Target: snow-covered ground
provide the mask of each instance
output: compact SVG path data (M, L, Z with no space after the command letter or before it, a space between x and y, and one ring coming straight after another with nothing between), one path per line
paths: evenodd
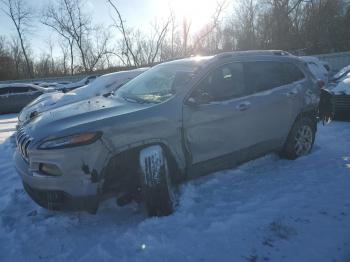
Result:
M276 155L269 155L243 165L235 169L222 171L185 184L181 188L180 205L172 216L160 218L145 218L145 213L136 204L120 208L116 207L113 200L103 203L96 216L85 213L67 213L47 211L34 204L24 191L11 159L15 144L12 134L15 129L15 115L0 116L0 261L7 261L137 261L319 261L350 261L350 123L342 122L334 122L327 126L320 126L314 149L312 154L294 161L281 160Z

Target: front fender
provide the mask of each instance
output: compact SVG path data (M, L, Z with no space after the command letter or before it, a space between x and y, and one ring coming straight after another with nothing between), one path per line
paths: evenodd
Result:
M129 151L133 151L138 150L145 147L157 144L161 145L164 148L171 154L175 161L179 170L182 172L184 172L186 165L185 156L182 150L182 146L181 143L174 145L166 140L164 139L146 139L148 140L144 140L125 145L119 147L115 147L106 141L104 141L104 142L109 149L111 153L111 157L112 157L121 153Z

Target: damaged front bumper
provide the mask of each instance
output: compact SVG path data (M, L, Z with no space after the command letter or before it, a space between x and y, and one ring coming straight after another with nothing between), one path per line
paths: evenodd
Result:
M99 199L98 195L74 197L70 195L65 192L56 190L42 190L31 187L27 183L23 182L23 186L28 195L40 206L47 209L52 210L85 210L90 212L95 213L98 207Z
M90 212L97 208L99 200L100 192L99 187L100 171L104 163L100 158L106 157L107 151L100 147L99 150L102 154L98 154L97 159L92 158L88 158L81 152L82 148L77 152L78 148L72 148L58 152L38 151L32 154L29 161L24 159L18 149L16 151L14 155L14 160L16 169L22 180L25 189L28 194L36 203L45 208L53 210L86 210ZM51 176L41 172L39 168L40 163L49 163L54 164L62 171L62 175L58 176ZM86 153L92 150L96 150L96 145L89 145L84 148Z

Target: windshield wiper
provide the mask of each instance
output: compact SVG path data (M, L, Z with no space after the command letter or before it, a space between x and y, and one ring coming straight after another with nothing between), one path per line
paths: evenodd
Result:
M147 103L148 101L142 99L135 96L131 97L127 96L122 96L124 100L128 101L129 102L137 103L144 104L142 103Z

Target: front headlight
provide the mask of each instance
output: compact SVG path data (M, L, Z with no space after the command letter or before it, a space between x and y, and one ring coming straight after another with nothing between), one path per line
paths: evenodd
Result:
M101 132L91 132L87 133L82 133L64 137L48 140L45 141L39 145L38 149L57 149L71 147L90 144L94 142L100 138L101 136Z

